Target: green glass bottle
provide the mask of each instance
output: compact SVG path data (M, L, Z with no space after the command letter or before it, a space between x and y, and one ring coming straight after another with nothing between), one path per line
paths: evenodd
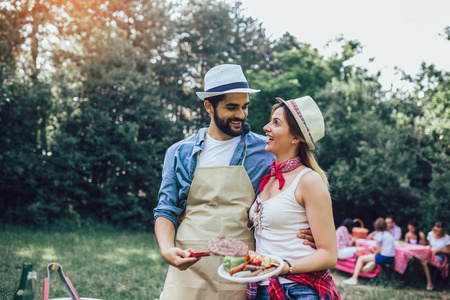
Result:
M34 287L36 279L36 273L32 271L32 263L24 263L20 280L19 286L14 295L13 299L16 300L32 300L34 296Z

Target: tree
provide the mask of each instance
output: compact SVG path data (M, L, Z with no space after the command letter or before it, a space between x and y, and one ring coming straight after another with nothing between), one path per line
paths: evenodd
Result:
M49 34L44 28L52 23L47 21L52 17L52 2L36 1L32 2L24 1L17 1L0 6L1 31L0 55L1 59L0 70L0 112L1 132L0 143L1 147L0 162L2 166L0 173L0 194L1 218L8 219L19 219L34 222L41 220L34 214L47 191L46 164L48 149L48 143L47 128L50 122L49 117L53 108L51 87L43 74L44 62L42 54L46 47L41 44L42 39Z
M78 51L58 51L59 63L75 66L69 79L75 80L77 89L73 89L71 94L66 95L70 113L61 123L61 132L54 147L52 161L54 168L64 170L63 175L53 179L58 194L68 208L75 211L83 217L88 217L115 224L136 227L150 227L161 172L163 155L167 147L182 136L170 119L169 102L161 96L164 92L164 72L157 74L155 70L164 70L164 63L161 59L162 52L166 51L172 34L168 11L164 1L156 2L132 1L125 4L119 1L111 1L96 7L95 2L85 3L91 5L90 9L94 21L90 20L90 16L81 16L82 12L75 9L70 11L74 23L65 27L77 29L71 33L81 46Z
M439 70L433 65L423 63L421 72L413 77L405 74L405 78L414 84L415 89L411 96L412 101L409 105L413 107L412 113L397 112L398 127L405 132L409 138L408 142L403 146L404 150L412 154L417 167L412 174L414 187L422 191L422 196L418 205L424 212L422 220L423 225L429 227L437 220L445 220L450 217L449 212L448 198L450 194L450 190L447 183L450 177L450 141L449 137L450 131L450 73Z
M332 61L324 60L316 48L312 48L310 44L299 45L290 49L273 53L274 60L270 67L264 68L258 71L248 71L248 79L253 88L261 89L261 92L251 96L251 112L248 118L253 130L260 133L263 133L262 127L269 121L270 116L271 106L277 102L275 97L280 97L285 100L292 99L307 95L314 97L315 93L321 89L336 76L330 66Z

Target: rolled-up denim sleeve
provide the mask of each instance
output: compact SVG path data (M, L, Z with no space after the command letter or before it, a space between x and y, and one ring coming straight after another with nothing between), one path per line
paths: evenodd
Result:
M166 152L162 174L162 181L158 195L159 202L157 206L154 210L154 217L155 221L159 217L164 217L170 220L177 229L179 216L184 212L186 206L187 196L189 192L191 181L189 173L189 158L180 151L179 145L172 145Z

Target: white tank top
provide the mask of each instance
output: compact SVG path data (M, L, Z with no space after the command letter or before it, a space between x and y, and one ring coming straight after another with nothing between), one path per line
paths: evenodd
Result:
M263 254L271 254L276 255L284 259L289 260L308 255L316 250L308 246L302 244L303 240L296 236L300 229L309 228L305 208L298 204L295 198L295 191L298 185L300 179L307 171L314 171L308 167L299 173L288 188L278 195L265 201L261 201L258 196L256 201L253 204L249 212L250 219L260 220L262 226L255 226L254 232L256 244L256 252ZM257 202L263 203L260 218L258 218L255 209Z

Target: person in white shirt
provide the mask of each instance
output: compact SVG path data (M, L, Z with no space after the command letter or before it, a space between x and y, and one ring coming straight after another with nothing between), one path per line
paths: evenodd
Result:
M428 233L427 237L427 241L429 242L431 249L435 254L441 264L445 262L445 255L450 255L450 237L445 231L443 222L437 221L432 230ZM426 290L433 290L434 286L431 278L428 263L422 260L422 263L427 280L427 285Z
M341 298L327 269L336 267L337 259L337 246L331 199L328 189L328 181L326 175L319 166L311 151L315 148L316 142L324 136L324 124L323 117L317 105L311 97L307 96L287 101L277 98L280 103L273 107L271 121L263 127L268 139L265 149L276 156L271 168L271 172L262 179L259 194L249 211L249 228L254 229L256 252L277 255L285 260L283 268L277 276L257 283L250 284L246 295L255 295L256 299L272 299L273 291L282 291L287 299L302 297L309 299L341 299ZM295 242L297 233L300 229L311 227L317 249Z
M361 271L364 272L368 272L372 270L376 265L376 263L381 264L393 264L395 256L395 242L393 236L387 230L386 221L382 218L378 218L374 223L375 233L374 238L377 242L377 249L375 253L366 255L360 256L357 260L354 272L352 277L348 279L343 281L344 284L356 285L358 277Z
M394 217L391 215L387 217L386 216L385 220L387 228L387 231L391 233L391 234L394 238L395 241L397 241L401 240L402 236L402 231L400 227L396 225L396 223ZM368 235L369 240L370 239L374 239L373 238L375 234L375 230Z

